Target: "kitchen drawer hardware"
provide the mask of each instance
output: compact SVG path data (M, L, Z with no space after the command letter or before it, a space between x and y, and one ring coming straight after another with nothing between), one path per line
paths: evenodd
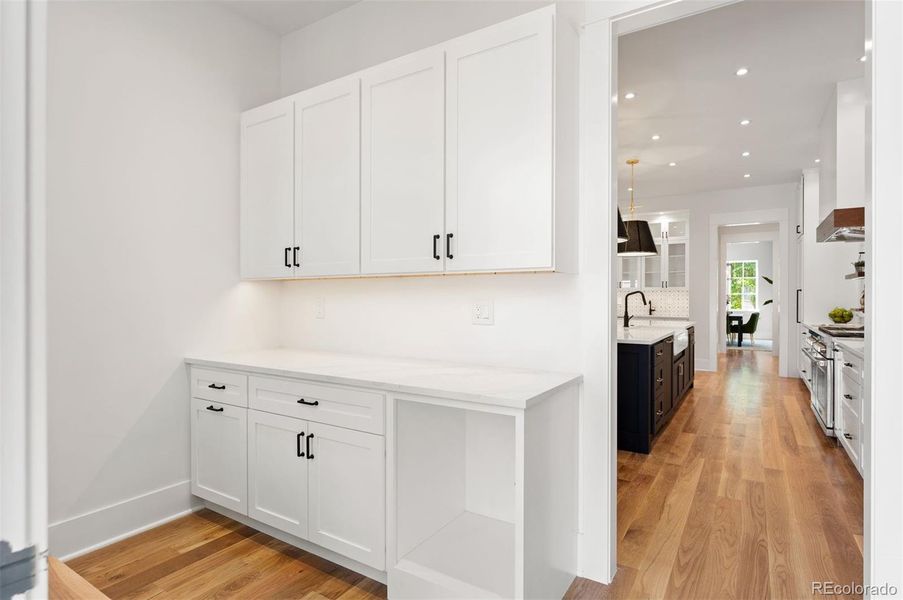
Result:
M212 405L209 406L205 409L210 411L217 412L222 412L224 411L224 407L219 407L217 408Z
M455 234L449 232L446 236L446 257L453 260L454 256L451 252L451 241Z
M298 254L301 248L297 246L293 248L293 264L296 268L301 266L299 262Z
M844 362L843 364L844 366L852 368L853 366L853 364L849 362Z
M843 434L846 439L851 440L853 439L853 436L850 434L845 432L844 434Z
M297 436L296 441L296 451L297 457L305 457L305 452L301 448L301 441L305 436L305 432L301 431Z
M436 260L440 260L441 258L438 252L437 244L440 238L440 234L433 234L433 258Z
M225 384L220 384L212 383L208 385L208 388L216 390L225 390L226 388Z
M657 378L655 382L660 384L664 382L664 379L662 378Z
M663 410L660 409L656 411L656 416L661 416L663 414Z
M310 442L314 435L313 433L307 435L306 442L306 450L307 458L310 459L314 459L314 455L311 453L310 446Z
M312 402L307 401L303 398L297 400L297 403L309 406L318 406L320 401L316 400Z
M293 266L290 264L289 255L291 249L290 247L286 247L284 250L284 263L285 267L290 268Z
M849 394L843 394L843 397L848 400L853 400L853 397Z
M661 356L663 355L663 351L658 351L656 354L656 356Z

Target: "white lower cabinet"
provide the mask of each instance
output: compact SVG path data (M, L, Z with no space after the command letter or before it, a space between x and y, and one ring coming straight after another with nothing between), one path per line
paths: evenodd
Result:
M385 569L385 448L383 436L370 434L317 423L310 423L311 443L309 461L309 540L379 570Z
M247 515L247 409L204 399L193 398L191 402L191 491L195 495L240 513Z
M248 516L301 538L306 538L308 534L308 485L309 461L306 450L309 431L309 423L298 419L251 410L248 413Z

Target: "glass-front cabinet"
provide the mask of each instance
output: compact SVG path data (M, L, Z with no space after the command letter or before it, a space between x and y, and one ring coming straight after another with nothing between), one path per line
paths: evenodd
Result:
M679 288L688 287L689 275L688 271L689 259L689 221L687 213L670 213L662 215L637 215L637 219L648 220L653 237L656 241L657 256L643 257L619 257L619 288Z

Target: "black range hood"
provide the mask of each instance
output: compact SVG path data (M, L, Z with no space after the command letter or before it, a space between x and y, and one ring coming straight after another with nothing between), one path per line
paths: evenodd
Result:
M865 237L865 214L864 207L857 207L853 208L842 208L831 211L818 227L816 233L816 242L863 242Z

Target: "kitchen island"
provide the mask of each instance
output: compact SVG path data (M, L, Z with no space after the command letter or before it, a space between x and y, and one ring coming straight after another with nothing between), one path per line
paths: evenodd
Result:
M694 382L695 358L695 323L691 321L634 319L630 327L617 329L618 351L618 449L649 454L655 437L671 419Z

